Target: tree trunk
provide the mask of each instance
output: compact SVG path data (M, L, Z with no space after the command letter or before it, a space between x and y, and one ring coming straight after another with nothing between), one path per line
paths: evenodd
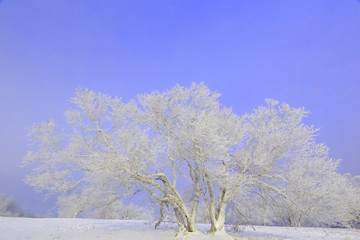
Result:
M73 218L78 218L80 213L82 213L83 210L78 210L80 211L76 211L74 214Z
M188 218L187 221L187 226L186 230L189 232L196 232L197 230L196 225L195 227L195 222L192 218Z
M187 209L180 194L179 195L177 191L176 194L176 198L177 196L176 202L175 200L173 206L177 219L178 223L182 223L186 228L185 227L185 231L192 232L196 232L197 230L195 224L195 220L192 216L192 215Z
M190 218L190 222L193 224L195 224L196 220L196 216L198 209L200 198L200 192L195 190L194 195L193 204L191 213Z
M173 206L174 211L176 218L178 226L178 232L183 232L188 229L187 228L185 224L184 217L183 213L180 211L178 207L175 207Z
M164 215L164 203L162 202L160 202L160 213L159 213L160 215L158 220L155 224L155 229L157 229L157 228L161 223L163 221Z
M225 217L226 205L227 204L223 203L216 209L215 216L215 217L211 219L211 227L209 233L213 234L217 232L220 232L225 231L224 225L225 223Z

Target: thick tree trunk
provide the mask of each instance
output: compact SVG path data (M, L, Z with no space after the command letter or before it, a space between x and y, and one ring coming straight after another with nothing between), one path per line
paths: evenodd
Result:
M187 228L187 226L184 220L184 216L182 212L180 211L178 207L173 207L174 209L174 211L176 218L178 226L178 232L184 232Z
M192 210L191 212L190 219L189 221L193 224L195 224L196 220L196 216L198 209L200 198L200 192L195 190L194 195Z
M190 216L184 216L182 212L180 212L178 208L175 208L174 210L177 221L178 227L178 234L181 234L185 232L196 232L197 230L195 223Z
M226 190L225 188L221 188L216 206L215 211L211 211L213 216L211 216L211 228L209 232L210 233L214 233L224 231L225 218L225 214L227 205L227 201L225 196L227 191ZM212 206L215 207L215 204Z
M225 227L224 229L225 223L225 218L226 204L222 203L216 210L214 219L212 217L211 226L209 233L213 234L217 232L220 232L225 231Z
M178 223L179 231L179 232L183 231L192 232L196 232L197 230L195 224L195 222L193 218L186 209L185 205L181 202L180 202L177 208L173 206L176 218Z
M187 232L196 232L197 230L196 226L195 225L195 221L191 218L190 217L187 221L187 229L186 227Z
M189 232L196 232L197 230L195 224L195 220L193 216L192 217L193 214L188 212L186 205L185 205L181 196L178 192L175 192L176 195L175 195L177 199L174 202L173 207L176 213L177 210L179 214L179 216L178 223L179 221L179 220L183 222L186 227L186 229L185 230ZM195 213L194 216L196 213L195 211ZM180 216L181 214L181 218Z

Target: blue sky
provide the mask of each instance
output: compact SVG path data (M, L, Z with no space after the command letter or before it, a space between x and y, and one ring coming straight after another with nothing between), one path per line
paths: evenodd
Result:
M178 83L187 86L194 82L204 82L209 88L222 94L220 101L227 106L232 106L235 113L242 114L264 104L264 98L273 98L296 107L304 107L311 112L305 122L320 129L318 139L330 147L330 156L343 159L339 171L360 176L360 2L355 0L305 0L299 1L277 0L241 1L129 0L114 1L88 0L38 1L18 0L2 0L0 5L0 192L11 195L24 207L33 212L46 213L54 203L52 198L43 203L43 196L24 184L23 180L31 168L19 168L23 157L30 148L25 132L33 123L54 119L61 127L65 124L64 111L71 107L69 100L74 94L76 88L81 87L121 97L126 101L141 93L169 89Z

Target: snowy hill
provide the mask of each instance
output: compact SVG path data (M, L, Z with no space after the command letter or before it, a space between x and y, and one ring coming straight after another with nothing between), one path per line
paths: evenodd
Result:
M97 239L106 240L130 240L134 239L149 240L163 240L180 239L175 237L176 229L176 224L162 224L159 230L154 230L154 226L144 221L108 220L84 219L46 218L18 218L0 217L0 240L21 240L25 239L36 240L60 239L73 240L93 240ZM235 233L230 232L231 237L226 234L220 234L215 236L211 236L201 233L191 234L182 238L189 240L204 240L253 239L251 240L260 239L272 240L281 239L302 239L317 240L321 239L338 240L356 240L360 239L360 231L351 229L334 229L310 228L263 227L259 226L251 227L250 226L241 228L241 232ZM210 227L207 225L198 224L199 231L205 232Z

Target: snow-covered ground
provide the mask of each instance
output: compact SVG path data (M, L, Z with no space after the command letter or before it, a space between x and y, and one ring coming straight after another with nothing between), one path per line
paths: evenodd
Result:
M175 237L176 229L176 225L172 224L162 224L159 230L154 230L154 226L143 221L109 220L81 219L45 218L16 218L0 217L0 240L23 240L27 239L38 240L64 239L69 240L130 240L134 239L145 240L163 240L180 239ZM225 234L220 234L216 236L211 236L201 233L193 234L183 237L188 240L208 240L243 239L265 239L269 240L282 239L296 239L317 240L321 239L338 240L360 240L360 231L351 229L334 229L312 228L295 228L273 227L264 227L256 226L254 231L253 227L247 227L240 227L241 231L237 233L230 232L232 238ZM198 227L200 231L205 232L210 226L199 223Z

